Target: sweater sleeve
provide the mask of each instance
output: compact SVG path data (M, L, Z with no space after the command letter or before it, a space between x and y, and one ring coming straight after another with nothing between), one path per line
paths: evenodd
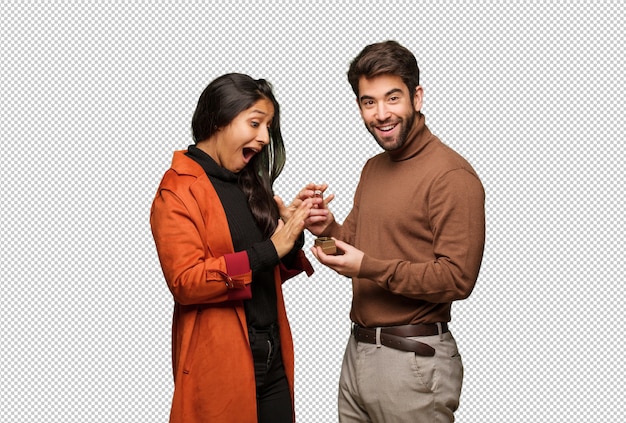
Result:
M247 298L252 274L246 252L241 252L207 258L199 230L186 204L173 192L166 189L160 189L153 202L150 218L152 232L165 279L176 302L186 304L216 303Z
M382 260L365 254L358 277L366 278L374 281L383 288L397 294L434 303L442 303L466 298L474 288L482 259L485 236L484 191L482 185L477 177L463 168L449 172L435 182L429 198L429 220L433 235L433 260L421 263L395 259L391 260Z
M327 228L323 236L330 236L345 242L353 246L355 242L356 226L356 222L358 221L360 198L360 190L361 184L359 183L356 189L354 196L352 208L342 225L335 221Z
M250 267L253 272L264 270L270 270L279 263L279 258L275 248L271 240L268 239L263 241L255 243L249 248L246 250L250 263Z
M290 252L288 253L280 260L286 268L291 268L294 264L298 257L298 251L301 250L304 245L305 237L304 233L301 233L296 241L295 240L294 246Z
M275 248L271 240L270 239L253 244L247 251L250 262L250 267L253 272L261 270L269 270L279 264L283 265L288 269L296 267L299 259L299 252L302 248L304 244L304 233L301 233L297 240L295 242L292 250L281 259L279 258Z
M302 233L296 242L293 249L282 259L279 268L282 282L283 282L303 272L309 277L315 272L310 262L302 250L305 240L304 233Z

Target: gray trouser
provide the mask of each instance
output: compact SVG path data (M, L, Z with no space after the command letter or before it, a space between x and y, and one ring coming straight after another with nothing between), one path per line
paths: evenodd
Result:
M351 335L343 359L339 385L339 398L338 403L339 419L340 423L365 422L382 423L387 422L400 423L404 422L419 423L454 422L454 411L458 408L463 376L463 365L453 336L449 332L440 335L411 338L432 346L437 350L434 357L419 356L413 353L356 341Z

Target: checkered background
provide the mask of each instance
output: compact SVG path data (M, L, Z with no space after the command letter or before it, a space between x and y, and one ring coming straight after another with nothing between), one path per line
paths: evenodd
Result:
M362 124L346 76L349 61L367 44L394 38L417 56L425 95L423 110L432 131L474 165L486 188L487 241L480 277L471 297L454 305L452 327L464 361L466 374L457 422L619 421L625 405L622 397L624 274L624 84L624 13L618 2L469 2L456 6L444 1L329 1L280 2L231 0L212 2L1 2L0 33L1 72L0 245L1 356L0 420L4 422L167 422L173 386L170 358L171 297L163 278L149 228L149 208L161 177L169 165L173 151L191 144L190 122L197 98L208 82L222 73L238 71L271 81L282 107L288 163L275 188L288 201L306 181L327 182L337 197L331 206L340 222L347 216L361 167L379 149ZM299 422L336 422L336 387L343 349L349 333L350 282L314 261L316 275L295 277L284 288L296 349L296 410Z

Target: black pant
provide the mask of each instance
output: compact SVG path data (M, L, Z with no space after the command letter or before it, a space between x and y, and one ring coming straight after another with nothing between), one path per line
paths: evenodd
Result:
M257 414L259 423L292 423L293 407L289 387L284 369L280 347L280 341L277 326L262 330L249 328L249 335L254 363L257 395Z

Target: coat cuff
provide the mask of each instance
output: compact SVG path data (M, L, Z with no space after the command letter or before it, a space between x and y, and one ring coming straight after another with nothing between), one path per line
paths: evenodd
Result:
M224 256L227 272L229 278L228 291L228 300L243 300L252 298L251 290L252 272L250 268L249 259L247 253L244 251L239 253L228 254Z
M298 250L295 257L292 262L290 267L288 269L282 261L281 262L279 267L280 269L281 280L284 281L290 278L295 276L304 271L309 277L314 273L314 269L302 250Z

